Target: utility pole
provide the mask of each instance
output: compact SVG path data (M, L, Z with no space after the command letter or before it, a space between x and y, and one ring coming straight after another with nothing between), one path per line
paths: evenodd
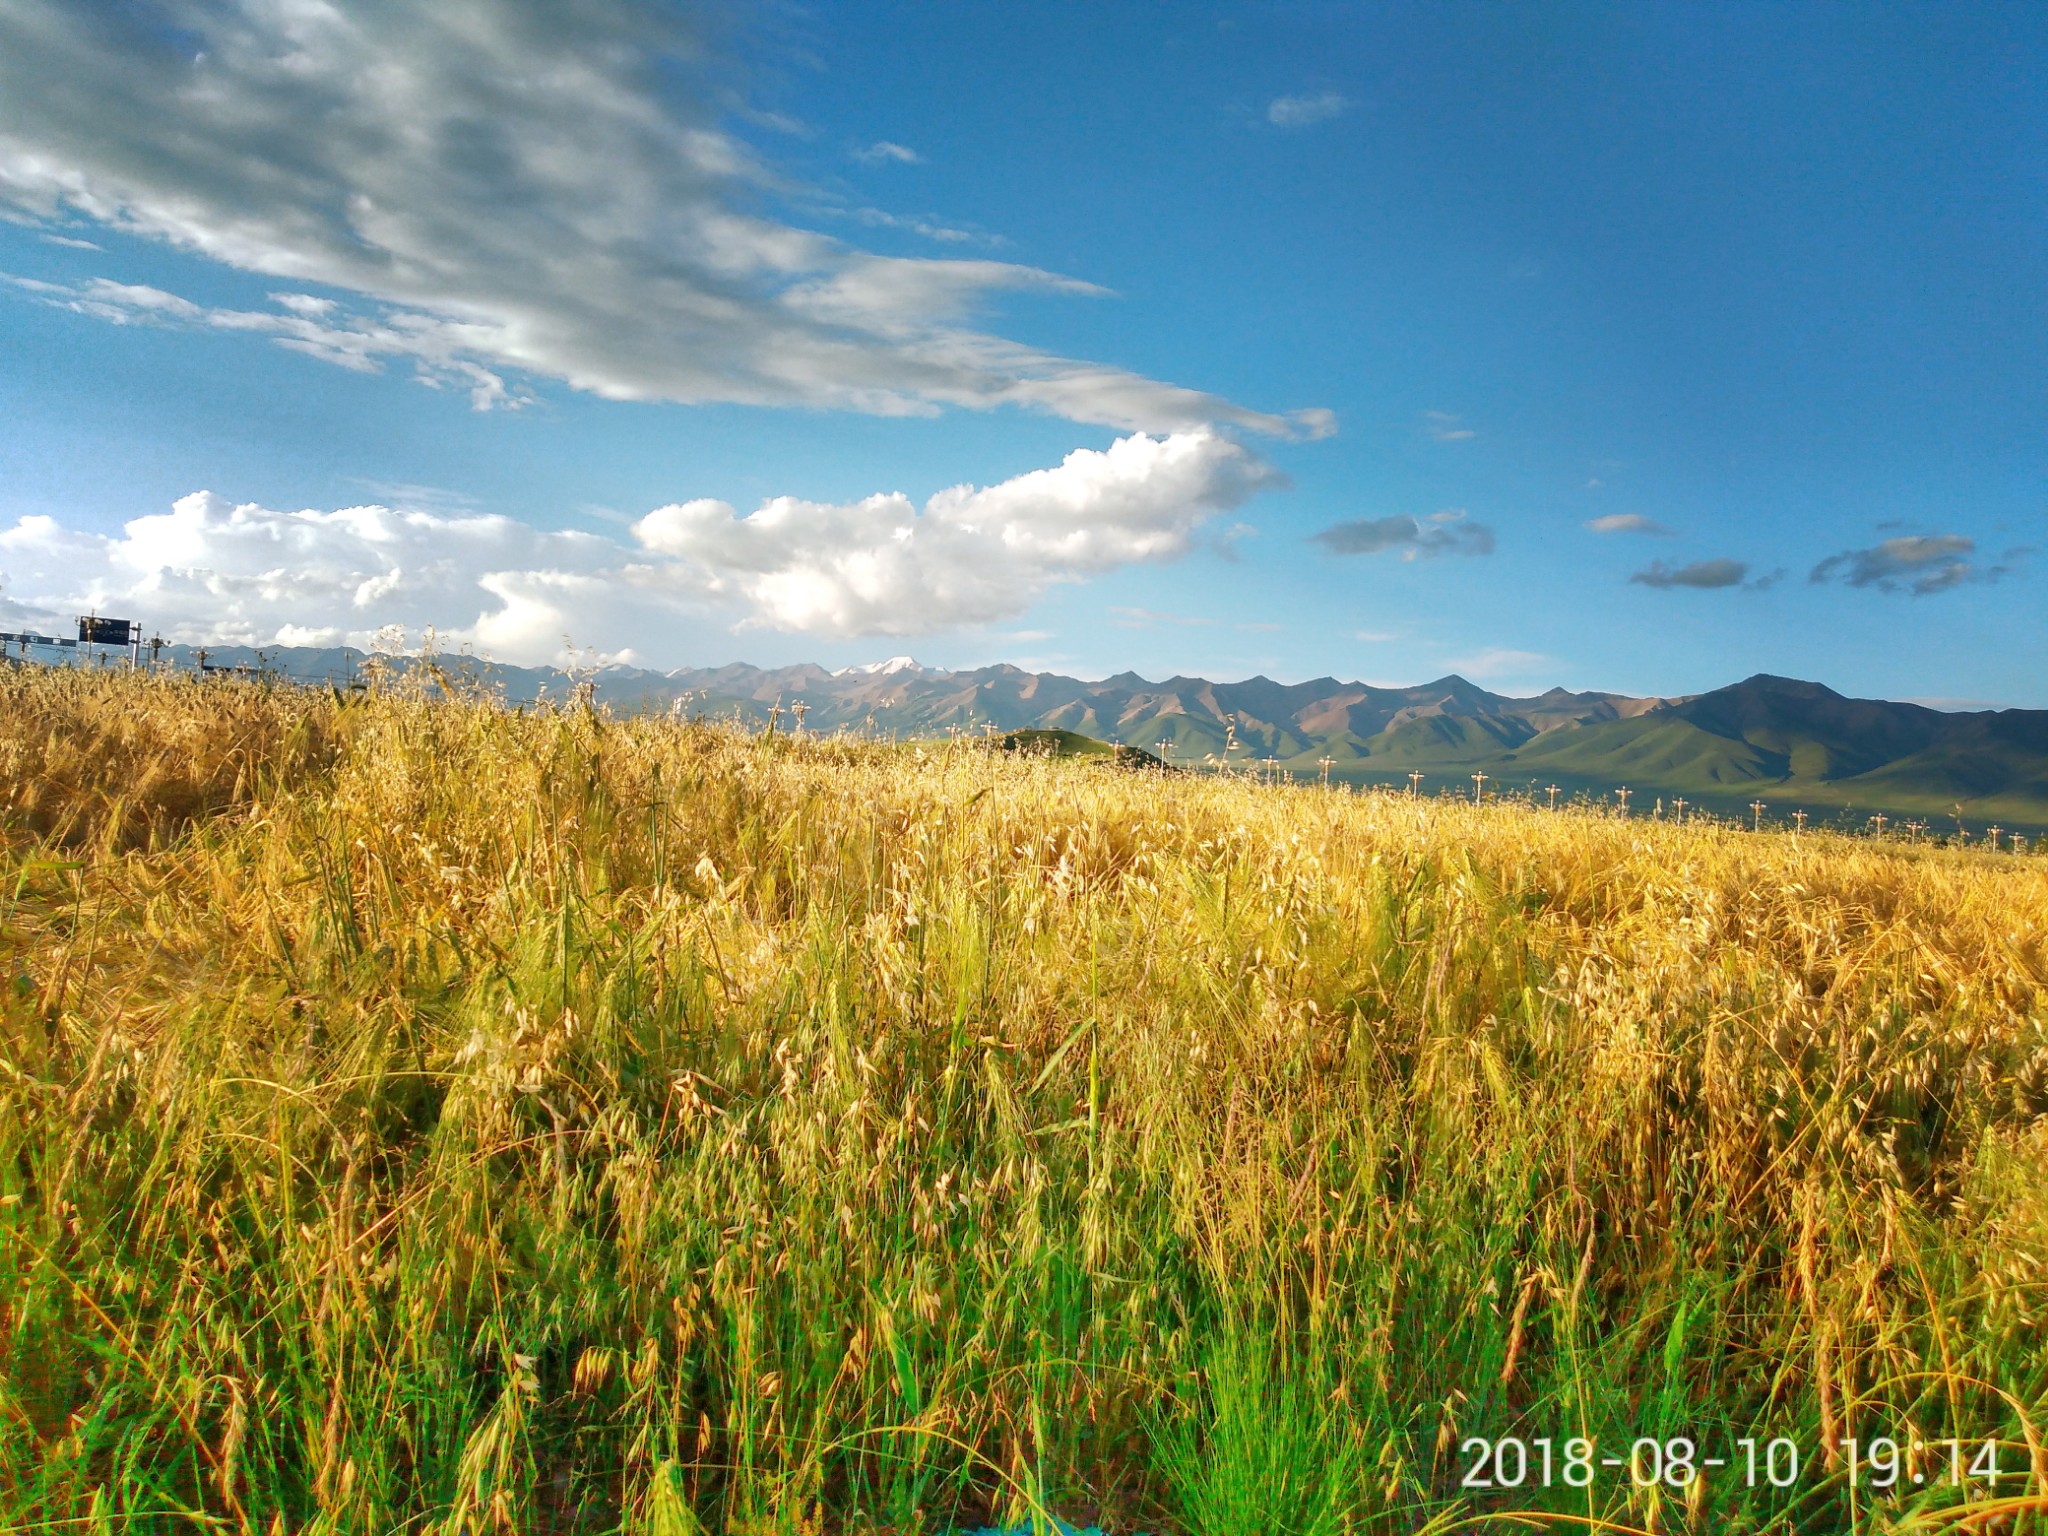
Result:
M1682 825L1684 820L1684 811L1687 801L1682 797L1674 797L1674 806L1677 820Z
M1412 771L1408 776L1411 786L1411 799L1419 796L1419 784L1425 776L1421 771Z
M1802 833L1808 814L1802 809L1797 809L1793 814L1796 830Z
M1481 803L1483 796L1483 785L1489 776L1481 771L1475 773L1471 776L1475 785L1474 802L1476 806Z
M1759 799L1750 803L1754 815L1753 830L1760 832L1761 824L1761 816L1767 804Z
M1631 791L1624 785L1616 791L1620 806L1620 813L1625 818L1628 814L1628 801Z
M1554 812L1556 807L1556 798L1560 788L1554 784L1547 786L1547 790L1549 803L1549 809Z

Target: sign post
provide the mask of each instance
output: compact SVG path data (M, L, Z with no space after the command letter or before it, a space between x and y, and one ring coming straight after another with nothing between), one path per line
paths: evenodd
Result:
M105 618L91 614L78 617L78 642L90 648L103 645L129 650L131 668L135 665L141 639L141 625L133 620Z

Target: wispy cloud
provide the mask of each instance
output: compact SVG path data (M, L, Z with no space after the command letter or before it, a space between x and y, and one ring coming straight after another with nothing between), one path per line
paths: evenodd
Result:
M1851 587L1874 588L1889 593L1934 594L1970 582L1991 582L2009 574L2019 559L2030 551L2023 547L2010 550L1997 562L1987 567L1972 559L1977 546L1972 538L1957 534L1895 537L1872 547L1844 551L1818 562L1809 574L1810 583L1821 584L1839 579Z
M1444 442L1468 440L1477 436L1476 431L1461 424L1461 418L1455 414L1432 410L1424 412L1425 422L1430 436L1437 441Z
M1552 665L1556 659L1544 653L1504 647L1488 647L1470 655L1451 660L1447 664L1452 672L1475 681L1507 677L1523 677Z
M443 487L355 476L354 482L398 511L472 512L478 509L479 499L470 493Z
M1108 610L1113 616L1112 622L1122 628L1143 629L1165 626L1205 627L1215 625L1218 621L1212 617L1192 616L1132 606L1113 606Z
M864 206L845 210L827 209L828 213L849 218L867 227L899 230L944 244L976 244L986 248L1005 246L1008 242L1002 237L947 224L935 218L903 215Z
M1447 510L1419 519L1402 513L1378 519L1359 519L1331 525L1310 537L1332 554L1351 556L1398 552L1405 560L1434 557L1441 554L1488 555L1495 549L1494 535L1489 527L1469 519L1464 510Z
M1583 526L1592 531L1603 534L1628 533L1662 536L1667 536L1674 532L1670 528L1642 514L1628 513L1604 515L1587 520Z
M242 327L341 366L373 369L410 355L435 379L466 375L496 403L520 398L519 378L552 380L609 399L821 407L893 415L1013 405L1125 430L1176 432L1213 422L1289 437L1327 434L1328 412L1281 416L1101 364L1059 357L973 326L990 297L1011 289L1083 295L1094 286L1017 263L881 256L761 213L763 194L799 190L723 126L738 74L683 8L610 0L436 0L435 5L355 7L248 0L83 6L53 0L0 2L0 213L76 237L80 225L117 230L341 300L318 324L351 336L291 336L269 316ZM157 317L232 328L240 311L166 296ZM79 294L79 313L108 321L137 318L140 294L99 303Z
M208 329L266 336L283 347L356 372L376 373L390 360L406 361L423 384L466 389L476 410L531 404L532 393L468 356L466 327L422 314L390 314L378 319L346 314L334 300L304 294L280 293L269 296L280 312L206 307L152 286L117 283L100 277L67 286L0 273L0 282L30 293L50 305L114 324Z
M1267 110L1268 121L1274 125L1291 128L1308 126L1330 120L1347 112L1353 103L1339 92L1327 91L1314 94L1280 96L1271 101Z
M923 157L913 149L892 141L882 140L853 151L855 158L866 164L878 164L895 163L916 165L923 163Z

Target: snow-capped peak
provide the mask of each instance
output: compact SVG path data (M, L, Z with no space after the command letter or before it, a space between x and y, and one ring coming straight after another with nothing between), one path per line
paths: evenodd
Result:
M839 669L831 675L842 677L856 675L885 676L905 672L921 672L925 670L910 656L896 656L883 661Z

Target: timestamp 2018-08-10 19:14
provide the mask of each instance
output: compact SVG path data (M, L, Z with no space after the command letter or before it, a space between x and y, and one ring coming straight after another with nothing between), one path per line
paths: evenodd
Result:
M1460 1442L1461 1488L1477 1491L1589 1486L1601 1476L1624 1477L1637 1486L1685 1487L1702 1474L1730 1469L1749 1487L1793 1488L1809 1462L1797 1442L1787 1437L1738 1439L1728 1451L1710 1456L1688 1437L1637 1437L1623 1454L1603 1450L1595 1439L1580 1436L1567 1439L1473 1436ZM1996 1490L2001 1483L2024 1485L2033 1479L2032 1459L2024 1456L2019 1467L2001 1457L2009 1448L2002 1440L1904 1437L1846 1438L1839 1441L1840 1464L1850 1487L1884 1491L1946 1483Z

